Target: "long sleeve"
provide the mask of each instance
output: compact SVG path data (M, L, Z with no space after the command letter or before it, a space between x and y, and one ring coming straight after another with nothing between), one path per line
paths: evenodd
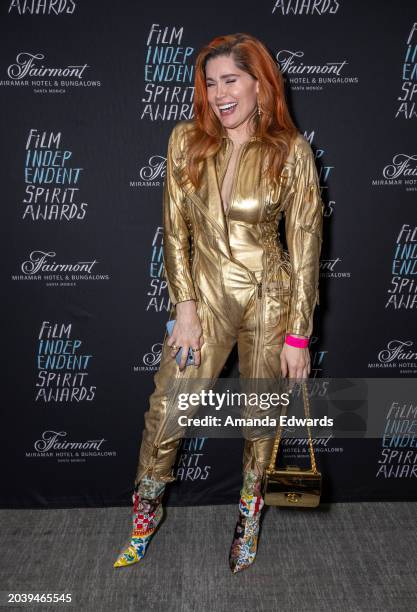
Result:
M313 318L315 305L319 303L319 263L322 241L324 204L321 199L319 181L313 153L310 145L301 133L296 146L294 173L291 190L284 213L286 239L293 269L291 300L287 332L307 336L311 336L313 328Z
M166 174L163 192L163 250L164 266L170 300L174 305L180 302L196 298L190 267L190 235L183 209L184 203L184 193L178 184L177 177L178 170L175 161L179 153L178 146L178 125L172 131L168 143Z

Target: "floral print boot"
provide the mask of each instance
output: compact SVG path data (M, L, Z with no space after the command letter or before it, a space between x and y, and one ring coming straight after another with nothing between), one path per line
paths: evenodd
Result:
M147 547L163 516L162 498L165 490L165 483L156 481L146 477L144 477L139 486L135 488L132 498L133 504L133 529L130 542L127 547L120 553L113 567L121 567L131 565L138 562L144 557Z
M234 538L231 547L229 557L229 563L232 573L236 573L250 566L254 561L256 556L261 513L264 503L263 497L261 495L261 477L257 476L254 472L246 472L244 475L244 481L239 504L239 515L234 534Z

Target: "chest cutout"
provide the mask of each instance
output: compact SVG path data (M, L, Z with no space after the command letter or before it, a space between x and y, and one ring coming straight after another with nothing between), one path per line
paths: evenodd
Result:
M222 202L225 213L228 211L230 204L230 199L232 195L233 184L235 177L236 164L239 153L240 147L234 147L233 151L229 160L225 175L224 176L221 187L221 194Z

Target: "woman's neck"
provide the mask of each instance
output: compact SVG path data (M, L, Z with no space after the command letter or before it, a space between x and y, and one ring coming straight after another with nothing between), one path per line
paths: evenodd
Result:
M249 127L248 121L247 121L240 125L235 128L229 129L226 128L226 132L227 136L231 139L235 148L237 148L246 142L254 135Z

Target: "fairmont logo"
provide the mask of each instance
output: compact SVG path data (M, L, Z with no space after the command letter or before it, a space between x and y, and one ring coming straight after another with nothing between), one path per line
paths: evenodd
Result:
M50 450L99 450L102 445L106 440L104 438L96 440L89 440L82 442L73 442L65 441L61 440L67 436L67 432L63 431L57 432L52 430L48 430L43 432L41 439L36 440L34 444L34 449L38 452L46 452Z
M319 63L304 63L301 59L306 54L301 50L296 50L282 49L276 53L276 58L284 77L288 76L291 85L294 90L322 90L324 86L339 85L354 85L359 83L359 76L346 74L346 66L350 63L346 59L323 61Z
M93 268L99 263L97 259L91 260L79 261L72 263L59 263L52 259L57 255L55 251L45 251L37 250L31 252L28 259L22 262L20 266L22 274L12 274L11 278L15 281L45 281L47 286L76 286L76 281L86 281L107 280L111 279L108 273L100 274L93 272Z
M134 372L152 372L156 371L161 360L162 348L162 342L157 342L151 346L151 350L143 355L142 360L142 365L135 365L133 368Z
M154 155L149 158L149 162L147 166L142 167L139 174L141 179L148 181L152 181L159 177L164 178L165 174L166 162L166 158L162 156L158 155Z
M383 170L383 174L384 178L397 178L400 176L408 177L412 176L417 177L417 155L410 155L399 153L394 156L391 164L385 166Z
M305 64L299 59L304 57L304 51L293 51L285 49L276 53L276 58L280 65L281 71L291 75L295 74L310 75L335 75L340 76L343 68L348 64L348 60L330 61L319 64Z
M374 179L372 181L372 185L379 186L414 186L414 189L417 189L417 154L410 155L405 153L397 153L392 157L392 162L383 167L382 172L382 178Z
M26 77L49 77L53 78L64 77L79 78L80 80L83 76L83 73L88 66L88 64L80 65L69 65L65 67L45 67L42 63L41 67L37 65L37 60L43 60L46 56L41 53L33 54L29 52L21 52L16 57L16 63L9 65L7 72L9 78L16 80Z
M159 363L161 358L162 345L160 342L156 343L151 347L151 351L147 353L143 356L143 363L147 366L155 366Z
M378 360L382 363L387 363L392 362L395 360L417 360L417 352L408 350L406 347L410 347L413 345L413 341L410 340L406 341L396 340L392 340L387 344L387 348L381 350L378 354Z
M320 258L320 278L351 278L351 271L344 271L336 268L340 268L340 264L343 258L337 257L329 259L330 258Z
M76 262L72 264L59 264L55 262L48 263L47 258L55 257L56 253L54 252L32 251L30 254L29 260L24 261L21 266L21 269L24 274L30 275L42 272L82 272L91 273L92 268L97 263L97 260Z
M25 458L55 458L58 463L74 463L85 462L90 457L98 458L114 457L118 454L115 450L103 450L104 443L108 441L104 438L98 439L89 439L82 441L66 441L67 431L61 431L47 430L42 433L41 438L35 441L33 445L33 450L25 452Z
M411 348L414 344L412 340L408 340L404 341L399 339L392 339L387 344L385 348L381 349L377 355L377 362L373 363L368 363L368 368L377 369L375 368L383 369L387 368L394 369L399 369L401 373L411 374L417 372L417 352Z
M160 187L165 177L166 165L166 157L155 154L150 157L147 165L142 166L139 171L140 180L129 180L129 187Z
M10 64L7 69L7 78L0 79L0 86L7 87L32 87L35 94L62 94L71 88L84 88L101 87L101 81L97 79L87 78L85 73L87 68L92 68L87 64L70 64L62 66L47 66L41 61L45 59L44 53L33 53L29 51L22 51L17 54L15 62Z

